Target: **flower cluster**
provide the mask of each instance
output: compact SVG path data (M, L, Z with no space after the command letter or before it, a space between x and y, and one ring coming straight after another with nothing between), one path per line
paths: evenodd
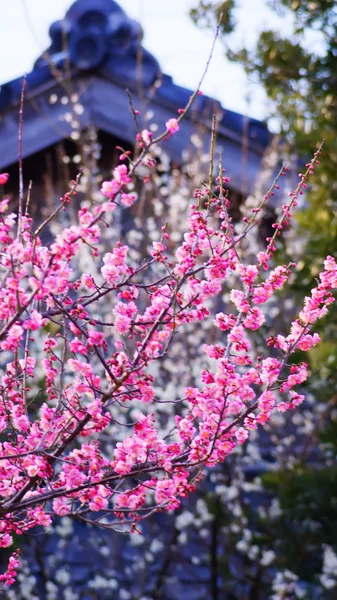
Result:
M281 218L265 253L259 253L255 264L242 264L237 249L246 232L256 221L254 216L240 236L236 236L227 213L227 202L220 193L210 194L205 210L192 203L186 233L171 257L167 250L174 245L165 229L162 240L153 243L146 261L133 265L128 246L118 242L110 252L97 256L104 216L117 205L133 203L126 191L138 164L116 166L111 181L102 183L102 193L110 201L92 209L80 208L77 224L62 230L48 246L44 246L26 214L17 228L15 214L7 215L5 202L0 219L0 265L2 280L0 299L0 348L7 353L6 366L0 377L0 501L0 546L11 546L13 535L50 524L53 514L74 516L84 522L94 522L94 513L112 515L131 527L154 510L170 510L178 507L202 476L202 466L214 467L248 439L250 432L265 424L273 412L292 410L304 400L298 388L308 376L305 363L290 363L294 350L306 350L319 343L319 335L310 332L314 323L325 315L337 285L337 265L333 257L327 257L317 287L313 289L297 319L291 325L289 335L266 340L264 353L256 358L251 349L253 332L262 328L265 322L264 305L287 281L293 265L281 265L268 270L282 222ZM209 319L219 334L219 343L207 343L201 349L210 365L200 373L200 386L186 388L174 430L165 436L157 410L160 399L151 365L167 355L177 331ZM237 282L230 295L232 312L211 315L209 300L221 298L223 287L228 278ZM84 246L101 265L97 277L87 272L77 276L75 266ZM113 438L108 446L102 442L116 426L125 432L119 441ZM13 554L4 581L12 583L18 556ZM316 163L315 155L296 189L301 190ZM103 320L99 311L103 301L109 304L110 321ZM30 387L40 386L42 400L31 400ZM171 135L179 129L178 120L172 119L165 125ZM298 192L292 195L283 215L288 216ZM71 199L77 182L66 197Z

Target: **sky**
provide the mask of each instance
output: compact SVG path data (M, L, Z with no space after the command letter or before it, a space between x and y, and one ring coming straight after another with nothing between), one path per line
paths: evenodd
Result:
M213 38L213 33L198 29L192 22L188 15L189 8L197 4L197 0L117 0L125 12L142 24L144 32L144 47L155 55L165 73L171 75L177 84L193 89L197 86L208 59ZM48 27L54 21L62 18L73 0L0 0L1 15L0 26L0 84L30 71L35 60L49 45ZM224 107L262 120L268 112L265 95L260 87L249 82L242 68L227 61L222 44L218 42L205 81L202 87L203 92L221 101ZM281 22L265 7L265 0L241 0L240 21L240 37L250 41L266 25L279 27Z

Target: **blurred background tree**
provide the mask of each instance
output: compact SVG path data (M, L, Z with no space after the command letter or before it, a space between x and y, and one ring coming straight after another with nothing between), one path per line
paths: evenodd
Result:
M240 62L251 77L262 84L271 103L269 117L276 117L276 122L288 145L288 149L307 157L314 151L323 136L326 142L319 172L308 194L308 206L299 219L305 231L309 231L310 239L306 252L312 275L316 275L318 257L332 251L336 243L337 221L336 211L337 193L337 39L337 4L335 0L271 0L265 4L272 8L279 17L279 26L277 31L267 29L260 32L253 47L238 47L236 40L240 31L240 23L235 17L240 3L236 0L206 2L202 0L191 11L191 17L199 27L213 27L221 15L221 31L229 59ZM305 271L303 284L307 285L310 274Z
M292 288L292 298L295 304L298 297L311 288L319 269L321 257L329 254L336 255L337 247L337 6L336 0L267 0L266 5L279 19L277 29L263 28L257 35L254 44L238 43L240 33L239 4L237 0L206 2L202 0L191 9L190 14L195 23L202 28L214 27L221 14L220 29L228 58L243 65L249 77L263 86L269 101L269 122L278 129L284 142L284 149L290 158L296 154L304 163L323 137L326 141L319 170L312 181L305 202L297 214L296 237L287 249L290 261L295 256L298 264ZM337 491L336 468L337 432L336 388L337 384L337 311L335 307L318 330L324 337L323 344L307 357L312 374L306 390L312 400L313 414L309 434L305 443L284 469L264 478L264 488L276 494L283 512L276 528L272 525L269 534L280 536L277 561L279 568L290 568L299 576L299 580L309 584L302 596L282 596L282 584L276 597L332 598L336 592L336 580L328 576L330 549L337 552L337 538L333 535L337 512ZM296 561L290 548L296 546Z

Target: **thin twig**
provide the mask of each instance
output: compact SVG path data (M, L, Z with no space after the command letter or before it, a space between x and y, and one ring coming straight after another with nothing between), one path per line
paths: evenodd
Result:
M18 156L19 168L19 200L18 221L18 225L17 236L19 240L21 238L22 228L22 223L24 200L24 194L23 171L23 162L22 158L23 148L23 114L25 93L26 83L26 74L24 76L22 84L20 101L19 122L19 132L18 136L19 144Z

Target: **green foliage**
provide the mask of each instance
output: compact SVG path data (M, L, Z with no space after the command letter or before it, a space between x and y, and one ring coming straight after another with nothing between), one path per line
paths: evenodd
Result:
M272 534L275 540L279 535L280 545L280 556L284 562L282 566L294 570L303 579L307 581L314 581L317 575L321 570L322 561L321 556L322 545L326 544L337 549L337 466L319 470L309 468L274 472L263 476L264 487L279 498L283 516L272 526ZM297 543L293 544L296 538Z
M269 3L276 11L283 7L292 11L296 18L296 31L301 31L302 29L309 28L325 29L335 22L336 18L336 4L335 0L285 0L273 0Z
M320 166L311 182L307 198L307 208L298 214L299 236L306 240L302 251L306 260L299 266L293 288L294 295L308 291L314 284L323 256L337 253L337 52L337 5L335 0L266 0L266 4L274 10L280 19L277 32L268 29L260 33L253 48L243 47L233 50L234 41L230 34L233 30L234 16L240 4L234 0L228 3L228 21L233 25L227 30L222 30L226 43L228 57L232 60L241 63L249 75L262 84L273 105L272 114L280 122L281 132L291 152L294 148L305 158L314 152L322 138L326 140ZM200 2L197 8L192 10L194 20L203 26L211 26L219 12L220 2ZM337 336L337 309L333 309L322 327L326 332L325 339L328 344ZM316 353L309 355L311 366L318 373L333 376L337 385L337 370L327 373L326 366L320 361L316 364ZM334 349L330 348L329 365L335 365L337 358L337 344ZM289 35L289 22L293 22L292 31ZM287 19L287 28L284 19L287 15L291 20ZM240 22L235 28L240 32Z
M337 538L337 466L323 469L298 468L291 471L288 470L268 473L263 476L263 480L266 489L278 495L283 513L283 521L291 524L292 528L296 528L296 523L302 525L305 520L315 521L317 528L321 529L320 540L323 531L324 538L323 542L332 545L336 544Z
M236 25L234 17L235 0L229 0L214 2L207 2L203 0L200 0L198 5L190 10L190 15L193 21L200 27L214 29L219 23L221 32L224 34L228 34L232 32Z

